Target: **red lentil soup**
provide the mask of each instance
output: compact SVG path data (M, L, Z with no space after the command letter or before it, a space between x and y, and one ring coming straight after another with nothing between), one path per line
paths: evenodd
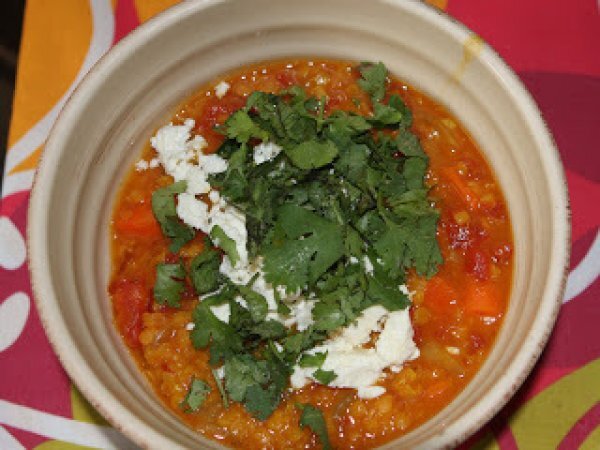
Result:
M407 284L413 293L410 313L420 357L405 363L399 373L387 372L380 385L387 389L384 394L372 399L360 399L353 389L331 388L317 383L286 392L276 411L263 422L255 418L238 403L223 404L209 365L209 351L192 347L187 327L199 298L189 286L183 291L181 307L176 309L157 304L152 298L157 264L172 261L168 239L163 236L151 209L151 194L158 188L171 184L174 180L159 167L129 171L115 204L112 223L112 276L109 288L116 326L137 364L166 406L192 429L227 446L242 448L320 448L321 442L308 427L300 428L298 403L312 403L323 412L332 446L336 448L373 448L404 435L433 416L451 402L475 375L493 346L506 310L511 288L513 243L508 211L500 188L483 156L466 130L443 106L400 80L390 77L388 91L400 95L413 114L412 132L418 137L430 161L426 181L431 198L440 212L437 236L444 262L435 276L428 279L410 272ZM324 114L340 109L367 115L371 110L371 100L357 83L359 76L354 64L345 61L296 59L288 61L268 62L239 69L204 86L186 100L172 119L175 125L190 117L195 120L194 133L202 135L208 143L205 153L215 152L225 138L213 128L225 121L230 114L245 105L248 95L256 90L275 93L294 85L302 86L308 95L328 99ZM186 413L180 406L193 379L205 379L211 389L202 407L192 413ZM190 258L202 251L204 243L202 232L182 248L179 256ZM222 79L231 86L223 97L215 96L214 87ZM141 156L150 161L156 155L149 143Z

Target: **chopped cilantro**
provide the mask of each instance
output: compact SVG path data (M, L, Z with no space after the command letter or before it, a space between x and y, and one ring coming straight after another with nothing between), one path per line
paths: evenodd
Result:
M278 209L273 239L269 246L265 248L264 254L265 262L264 268L266 280L276 285L286 286L289 292L293 292L315 282L323 273L343 255L344 251L342 228L334 223L297 205L285 204Z
M272 297L255 284L258 273L245 285L238 285L219 272L222 254L207 242L205 250L190 261L184 256L180 264L159 264L154 292L157 302L178 307L188 277L202 300L193 311L194 328L189 335L194 348L209 348L212 368L222 366L223 379L212 369L225 408L233 400L261 421L269 417L279 404L295 365L314 368L313 377L326 386L336 378L336 372L322 369L327 354L313 349L342 327L349 325L369 306L380 305L391 311L407 308L411 301L398 287L404 283L409 269L426 276L434 275L442 259L435 233L439 214L429 198L425 178L429 160L412 130L412 113L398 93L388 92L387 68L381 63L364 63L359 66L359 85L371 98L372 113L364 116L349 111L328 111L327 98L311 98L297 85L278 93L254 92L249 95L245 106L233 113L218 130L226 139L216 152L228 162L226 171L209 176L209 182L227 202L245 215L249 261L261 261L262 277L275 287ZM177 218L175 195L186 191L185 181L155 191L152 200L153 211L165 235L171 239L171 251L176 252L193 237L193 231ZM313 300L311 327L300 331L280 323L292 314L293 308L281 291ZM300 427L310 426L325 448L331 448L322 412L311 405L301 405ZM240 258L236 242L218 225L213 227L209 238L236 264ZM260 142L269 142L283 149L270 160L255 164L252 147ZM229 304L230 315L227 324L216 317L210 307ZM201 404L202 390L199 383L191 398L191 406ZM270 310L275 304L281 318L274 320ZM368 257L373 268L365 271L364 257Z
M379 102L384 98L386 89L387 70L383 63L380 62L376 64L366 62L359 65L359 69L362 78L358 80L359 86L369 94L374 102Z
M321 367L325 360L328 353L318 352L314 354L309 354L307 353L302 355L298 363L300 367L306 368L307 367Z
M181 263L173 264L161 263L156 266L156 281L154 287L154 297L157 303L174 307L180 307L180 297L185 288L184 281L186 274L185 269Z
M237 249L235 240L234 240L227 235L219 225L214 225L211 231L210 235L215 245L223 249L228 256L231 262L232 266L235 266L240 257Z
M229 325L221 321L214 315L205 301L202 301L195 309L192 316L195 325L190 334L191 341L195 348L206 348L210 343L210 363L214 366L218 365L220 361L225 360L235 355L243 350L243 343L236 330Z
M322 384L327 385L333 381L337 376L334 371L328 370L330 371L323 370L319 368L311 375L318 381Z
M301 169L309 170L319 168L331 163L338 153L338 150L336 146L332 141L328 140L321 142L315 140L311 140L302 143L287 150L286 153L290 158L293 164Z
M211 372L215 381L217 388L219 391L222 401L223 405L226 409L229 407L229 403L227 393L226 393L221 379L216 369L211 369Z
M297 408L301 410L301 416L299 422L301 428L308 426L312 432L318 436L320 440L324 450L332 450L332 447L330 443L324 416L321 410L309 404L296 404Z
M164 235L171 239L170 251L176 253L188 242L194 237L194 230L181 222L177 216L175 199L174 195L185 192L187 185L185 181L179 181L169 186L163 187L153 192L151 201L153 213L160 225Z
M180 405L184 412L187 413L194 412L198 411L206 399L207 395L211 390L209 385L205 382L199 379L192 378L189 388L188 392L183 400Z
M219 252L209 246L208 240L206 240L204 250L193 259L190 265L190 278L195 289L198 294L204 294L215 291L222 284L223 278L218 269L221 262L221 257Z

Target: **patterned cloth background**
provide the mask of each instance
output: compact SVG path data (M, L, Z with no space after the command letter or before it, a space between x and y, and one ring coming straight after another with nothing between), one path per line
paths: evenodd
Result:
M600 449L600 218L600 0L429 0L463 22L493 45L521 77L536 99L556 138L566 170L573 214L571 270L563 305L552 339L530 378L506 408L462 447L487 450ZM128 32L177 0L29 0L27 4L0 211L0 450L32 449L131 448L136 448L109 426L84 400L67 377L49 346L32 301L25 246L26 211L34 170L49 129L69 94L98 58Z

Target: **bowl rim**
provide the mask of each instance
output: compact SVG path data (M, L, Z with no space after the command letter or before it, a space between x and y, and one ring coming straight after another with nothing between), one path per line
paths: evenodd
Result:
M70 132L69 118L77 117L77 111L95 91L94 87L102 83L106 76L149 38L183 17L231 0L203 0L196 2L182 2L169 8L140 25L105 53L83 78L57 117L44 146L32 185L27 218L27 255L33 295L44 330L63 367L84 396L113 426L137 444L145 448L182 448L131 413L103 384L87 364L60 313L60 307L47 266L46 237L45 223L39 219L44 216L45 198L56 172L64 143L68 140ZM566 179L558 150L548 126L531 95L514 72L502 58L487 42L483 41L486 50L477 59L492 70L498 80L502 80L512 101L525 115L538 146L545 173L550 176L548 185L553 197L552 210L554 239L546 285L540 302L539 311L515 358L507 367L503 376L488 393L484 401L478 401L470 411L446 427L441 435L436 436L436 446L450 448L458 445L484 425L507 403L529 374L539 357L550 335L560 308L568 274L570 251L570 211ZM399 0L377 0L397 8L406 9L443 28L460 42L475 34L466 26L446 13L423 2Z

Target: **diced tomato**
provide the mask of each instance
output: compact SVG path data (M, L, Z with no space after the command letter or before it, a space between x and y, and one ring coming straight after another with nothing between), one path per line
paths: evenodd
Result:
M456 306L459 296L455 288L445 279L440 276L433 276L428 282L425 289L424 304L433 311L444 313L449 311Z
M277 73L275 77L277 80L282 86L287 88L287 87L298 84L297 78L295 72L290 70L284 70L278 73Z
M213 97L207 101L204 113L199 122L203 129L212 129L215 125L223 123L231 114L244 106L246 102L245 98L235 95L228 95L220 99L216 97Z
M489 256L481 250L471 250L466 253L465 264L465 269L467 273L474 275L476 279L484 281L488 279L490 275L490 265L491 261Z
M121 279L116 281L111 285L109 290L113 299L115 322L121 334L129 346L136 348L140 346L139 337L142 326L142 314L148 311L150 300L150 293L140 280L133 280Z
M464 308L466 312L474 315L495 317L500 315L503 311L504 307L501 302L501 296L499 290L495 284L489 281L481 281L469 276L466 281L466 285L464 301Z
M150 201L145 201L134 206L130 209L122 209L119 214L114 223L115 231L119 234L123 235L153 238L161 237L162 233L159 225L153 213Z

